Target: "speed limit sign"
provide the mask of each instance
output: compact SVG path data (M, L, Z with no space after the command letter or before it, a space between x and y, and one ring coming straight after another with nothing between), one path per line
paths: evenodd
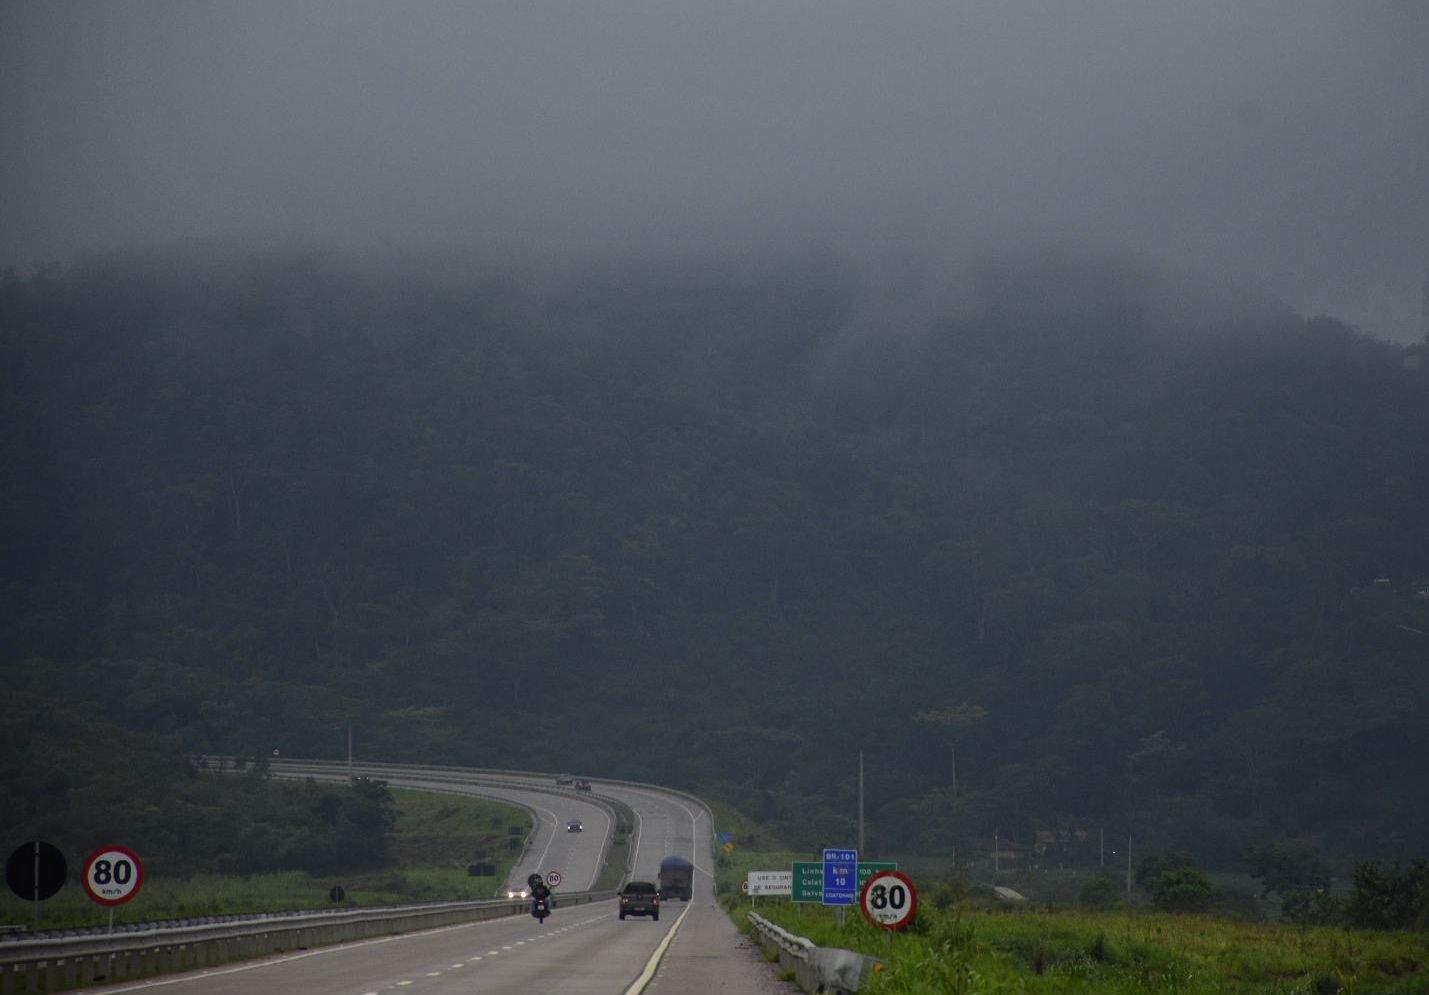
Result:
M555 888L561 884L563 880L563 876L559 870L552 868L546 876L547 883L551 888Z
M900 930L909 925L917 914L917 891L912 881L905 875L896 871L879 871L870 876L860 894L860 906L865 917L875 926L891 930Z
M125 847L113 845L99 848L86 860L83 870L83 885L90 898L96 903L107 906L118 906L134 898L142 885L144 874L143 865L137 854Z

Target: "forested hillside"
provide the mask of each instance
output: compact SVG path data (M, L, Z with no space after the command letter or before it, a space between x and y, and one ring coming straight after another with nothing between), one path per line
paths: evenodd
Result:
M725 797L805 846L849 841L858 751L867 753L873 846L933 853L991 835L1102 827L1229 864L1247 843L1296 837L1338 856L1423 856L1429 843L1429 359L1335 323L1268 307L1184 301L1118 265L1060 260L988 266L920 309L822 262L754 275L741 269L626 271L555 281L434 279L362 272L313 259L215 255L211 260L105 260L0 280L0 645L7 687L134 730L172 735L192 750L342 756L351 722L360 756L553 769L656 780ZM658 748L612 735L636 720L655 730Z

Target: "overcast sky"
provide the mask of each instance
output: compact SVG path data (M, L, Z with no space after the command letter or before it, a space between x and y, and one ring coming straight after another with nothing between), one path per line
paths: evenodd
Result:
M884 0L866 3L692 0L527 2L0 0L0 265L27 265L93 251L208 237L257 247L319 245L365 254L421 250L551 262L636 252L793 252L806 245L856 256L896 255L907 245L958 253L1028 241L1083 241L1144 254L1158 264L1263 287L1307 313L1331 312L1385 338L1416 339L1429 249L1429 0Z

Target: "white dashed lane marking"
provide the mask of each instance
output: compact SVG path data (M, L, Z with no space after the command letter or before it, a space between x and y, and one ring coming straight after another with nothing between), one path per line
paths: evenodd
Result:
M514 952L515 948L541 939L555 937L562 933L585 926L592 922L599 921L604 916L598 916L593 919L559 928L525 939L517 940L512 944L502 946L502 950ZM501 951L491 949L485 955L473 954L466 961L451 964L448 970L459 970L470 964L479 963L484 957L498 957ZM442 976L443 971L435 970L425 973L425 978L437 978ZM396 982L394 988L414 985L414 981L409 979ZM379 995L378 991L363 992L363 995Z

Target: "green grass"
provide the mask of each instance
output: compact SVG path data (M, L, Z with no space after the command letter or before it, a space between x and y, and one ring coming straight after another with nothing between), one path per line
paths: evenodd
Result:
M620 887L627 878L631 853L631 832L635 822L634 812L628 806L607 797L606 801L616 810L617 822L606 857L606 861L597 880L593 890L613 890Z
M490 898L505 878L519 852L520 842L530 827L530 816L524 810L473 797L393 789L397 817L392 836L393 866L379 870L324 876L290 872L243 876L196 876L184 879L147 876L140 893L129 903L116 909L116 922L136 922L200 916L289 911L334 907L328 896L333 885L343 886L346 906L370 906L395 903ZM44 902L40 928L98 926L107 923L109 911L89 901L78 881L70 880L56 897ZM34 926L31 903L21 901L6 889L0 900L0 922ZM483 859L497 864L495 877L468 877L467 864ZM512 836L511 827L519 827L521 835Z
M778 852L784 848L784 843L762 826L750 819L734 807L716 800L708 800L708 804L714 817L716 827L722 832L731 833L736 852L746 850L764 853Z
M890 955L887 936L850 911L840 929L832 909L763 898L757 912L820 945L854 949L886 959L864 990L871 993L1112 993L1175 992L1190 995L1279 995L1328 993L1402 995L1429 991L1429 934L1292 927L1215 918L1132 911L1106 912L988 911L921 907L915 927L894 936ZM748 904L731 900L736 922L747 927Z
M458 868L464 876L467 864L482 858L500 864L497 881L488 882L493 890L519 854L520 842L531 829L531 818L525 810L495 802L467 796L394 789L392 794L397 806L397 817L392 836L393 854L398 868Z

